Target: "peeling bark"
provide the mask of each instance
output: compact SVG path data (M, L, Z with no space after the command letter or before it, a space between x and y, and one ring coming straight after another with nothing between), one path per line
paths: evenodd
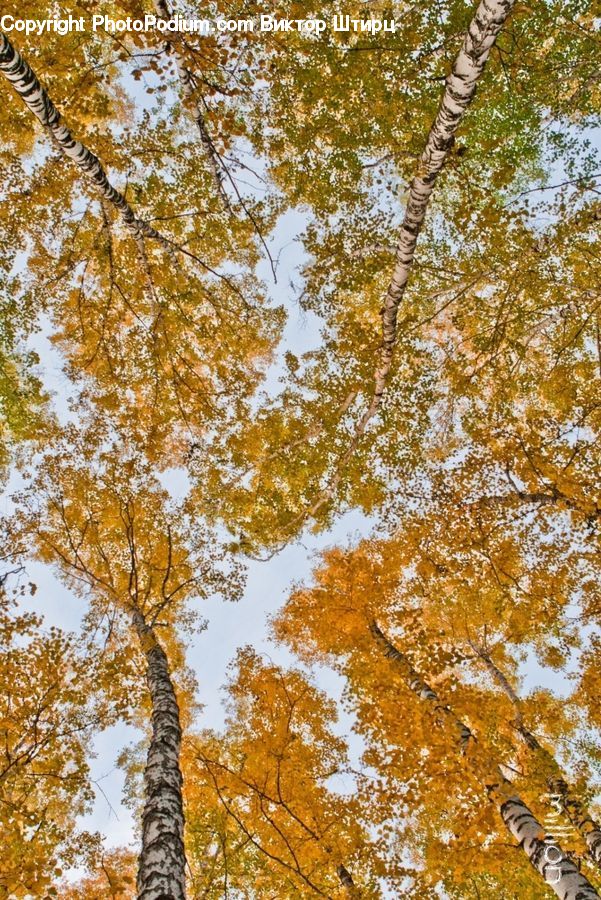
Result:
M490 799L498 806L504 825L523 849L533 867L561 900L591 900L600 896L566 854L555 839L548 835L502 773L498 764L490 758L485 750L477 745L474 737L468 727L461 721L450 707L440 703L438 696L413 668L407 659L384 634L376 622L371 621L370 630L380 649L394 664L402 679L419 698L431 704L447 726L456 734L458 729L461 750L466 753L468 738L472 738L471 745L475 747L475 753L467 755L468 760L479 776L485 780Z
M136 610L132 618L147 664L147 679L152 705L152 733L144 776L145 800L142 822L142 847L139 859L137 886L137 900L185 900L185 880L184 819L182 793L182 776L180 766L181 729L178 705L169 670L168 660L151 626L147 625L141 613Z

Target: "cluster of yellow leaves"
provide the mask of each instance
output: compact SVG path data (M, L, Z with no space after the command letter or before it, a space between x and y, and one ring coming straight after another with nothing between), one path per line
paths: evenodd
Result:
M527 652L565 671L570 653L579 653L579 630L570 622L582 588L577 519L570 537L560 532L551 543L547 530L524 513L517 496L509 497L510 503L459 504L441 492L425 511L406 515L393 538L365 541L351 551L334 550L326 553L312 587L295 591L274 622L275 636L286 643L307 665L328 664L344 675L346 700L365 745L359 803L362 820L379 829L379 852L393 858L401 849L414 868L411 891L448 890L451 896L473 896L474 885L491 878L490 897L520 883L532 897L540 892L525 860L517 857L486 791L486 768L480 771L480 755L492 753L542 822L549 819L548 782L562 765L578 776L576 791L589 804L597 786L598 752L583 739L595 720L582 718L594 690L592 652L586 651L576 672L572 672L573 691L564 699L542 689L532 689L519 699L521 664ZM477 742L462 753L456 733L437 712L414 693L374 643L369 624L375 620L440 698L470 729ZM542 744L545 753L534 753L519 736L518 717ZM567 849L585 857L586 846L573 828ZM407 870L396 873L392 864L386 876L400 892ZM565 655L553 660L551 651L558 645ZM589 579L599 578L599 572L590 570Z
M189 857L193 872L192 892L216 898L223 896L226 886L246 897L288 893L301 897L323 894L333 897L344 895L337 871L341 864L350 872L363 897L380 897L376 878L383 865L369 844L367 832L359 821L359 810L353 792L354 779L349 772L344 741L331 730L336 720L335 705L302 672L282 669L248 649L240 650L228 689L228 713L223 733L205 732L189 737L184 754L189 841Z
M5 577L0 592L0 831L2 835L2 852L0 856L0 897L10 899L52 895L52 884L62 874L61 865L72 865L94 845L93 836L77 832L76 817L88 809L92 796L87 760L90 731L100 720L99 710L90 699L91 684L94 680L90 657L83 657L74 638L54 628L45 630L39 617L29 613L15 611L16 602L4 588Z
M115 849L108 851L102 851L97 853L90 867L92 870L91 874L74 883L64 882L60 884L59 893L61 900L131 900L135 895L135 856L131 851L122 849Z

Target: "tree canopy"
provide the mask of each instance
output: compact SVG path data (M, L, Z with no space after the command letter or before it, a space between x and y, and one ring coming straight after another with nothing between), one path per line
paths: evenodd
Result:
M511 0L281 4L79 2L61 9L84 26L61 29L44 4L29 3L25 30L20 4L5 3L0 30L0 173L0 470L4 491L0 545L0 898L184 900L188 898L558 898L581 900L601 895L601 593L601 227L601 8L596 0ZM323 549L271 604L267 643L243 639L229 664L220 721L206 722L199 633L215 659L214 618L235 634L238 612L249 568L269 596L280 554L318 540ZM140 740L115 747L135 828L126 843L95 827L95 742L104 732L125 735L128 725ZM155 27L92 27L92 16L113 22L155 20ZM66 595L80 614L75 624L55 612ZM361 522L361 535L347 533L348 512ZM184 28L193 19L210 22L204 32Z

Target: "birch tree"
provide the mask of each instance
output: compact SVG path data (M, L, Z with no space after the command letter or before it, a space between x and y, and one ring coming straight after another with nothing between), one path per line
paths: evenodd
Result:
M499 769L484 753L478 765L483 764L483 774L487 782L487 790L494 802L498 804L501 817L505 826L525 852L534 867L558 897L599 896L597 892L564 851L556 840L546 834L543 839L544 829ZM446 719L451 721L454 728L459 726L462 747L468 743L468 727L457 719L452 709L441 704L439 697L418 675L404 656L373 621L371 625L371 631L381 651L393 664L411 690L419 692L420 698L434 704L437 711L443 714ZM496 768L501 776L500 780L492 774Z
M181 689L177 687L173 669L183 670L181 643L171 626L177 613L181 622L185 601L211 593L221 582L217 547L201 559L202 527L189 525L187 540L180 529L185 520L174 510L170 513L168 497L153 478L148 465L131 453L120 453L115 446L100 453L89 443L87 449L80 445L80 462L72 463L59 453L48 457L41 471L22 528L23 540L34 539L41 558L54 565L71 586L91 601L91 624L104 625L108 644L119 650L118 667L123 674L121 685L104 685L104 690L118 694L118 707L124 715L130 715L144 711L147 705L135 674L137 657L146 677L150 733L144 777L144 807L142 815L142 843L138 867L138 897L185 897L184 822L180 755L182 735L182 706L191 688L184 668ZM123 642L129 627L137 637L137 650ZM237 588L235 572L228 580L228 593L231 597Z
M150 454L185 454L203 430L202 420L218 406L224 411L226 391L242 400L252 392L283 320L280 310L267 308L260 282L250 273L257 261L255 225L215 214L206 182L199 174L199 154L175 137L175 127L159 120L155 134L149 136L147 115L122 125L116 103L114 114L118 135L107 149L109 163L102 163L86 144L76 140L30 67L3 34L4 71L25 95L30 109L59 143L59 152L75 165L75 178L61 174L56 158L36 159L28 215L31 225L30 264L18 290L23 302L34 300L34 313L49 309L56 318L56 331L73 381L105 411L123 410L124 428L134 429ZM140 214L116 184L112 171L127 182L133 167L139 174L127 188L147 206ZM226 275L218 270L235 243L237 271ZM146 163L150 155L175 174L161 180ZM244 357L254 372L249 383L237 366ZM168 222L169 234L149 225L149 221ZM4 200L7 216L16 199L13 194ZM236 327L241 317L247 328ZM182 329L188 334L182 343Z
M509 699L516 711L515 726L529 749L533 753L554 797L558 798L565 814L570 821L581 833L586 843L588 853L593 861L598 864L600 860L601 848L601 829L567 781L565 774L551 752L543 746L530 730L525 722L519 697L505 675L493 661L485 648L472 642L471 646L478 660L482 661L492 678Z
M387 480L409 481L420 449L432 436L419 431L430 415L442 419L450 409L472 396L474 374L466 376L466 352L475 338L474 358L480 359L478 325L470 335L462 329L467 312L486 306L491 335L491 351L494 355L505 310L517 319L524 304L518 301L519 289L531 291L533 307L543 291L555 289L558 272L548 273L527 207L530 192L522 195L518 185L536 171L537 184L544 182L543 167L556 163L574 168L573 150L545 147L543 136L524 138L525 120L514 121L499 138L499 147L508 147L514 138L540 150L540 157L493 158L477 148L484 120L488 134L505 113L496 106L499 91L483 88L461 123L457 144L448 149L443 177L438 179L438 192L430 197L431 215L424 218L427 235L404 302L395 371L388 375L390 398L378 417L370 417L370 441L354 439L354 431L370 404L374 354L381 337L382 296L389 286L385 267L392 265L397 227L389 199L383 212L364 181L346 204L338 194L314 205L316 221L311 223L305 239L313 257L306 269L301 301L306 309L320 314L326 321L322 348L300 358L287 354L288 374L281 402L270 404L254 427L253 464L259 470L248 493L248 510L240 526L250 543L280 545L299 531L316 502L315 524L326 527L338 505L361 505L368 511L383 503ZM572 73L579 71L579 55L585 45L567 47L548 21L526 22L519 9L512 24L536 58L535 47L545 44L550 69L557 70L560 55ZM567 124L571 113L552 85L541 77L539 85L516 83L516 95L526 89L531 100L530 115L542 123L547 103L555 102L557 115ZM512 56L502 37L500 48L491 58L486 77L502 92L516 73L517 66L500 74L495 61ZM562 215L568 196L549 215L556 219L542 243L556 246L552 232L558 227L584 239L588 228L582 219L568 226ZM330 111L326 129L343 142L345 124ZM594 56L595 34L582 21L582 39ZM373 87L364 70L352 77L365 84L365 98ZM447 360L453 369L452 388L448 395L445 378ZM413 404L404 395L408 381L417 386ZM238 478L233 480L237 511L243 491ZM287 121L285 147L294 146L291 123ZM233 465L239 463L241 447L229 446ZM374 107L380 110L385 103L374 85ZM585 172L572 183L583 190L589 175ZM261 498L261 514L252 514L258 490ZM402 160L402 178L414 162L411 158ZM536 331L517 339L521 349ZM347 55L352 59L364 56L351 46ZM322 196L327 190L324 177L316 189ZM388 84L396 73L383 66ZM345 64L345 80L351 77L351 63ZM281 480L291 488L285 492L277 490ZM389 153L398 169L400 154ZM533 281L531 264L538 269L537 282ZM295 88L303 89L298 60L299 73ZM444 43L446 55L453 44L451 38ZM279 512L269 521L270 506ZM508 290L510 306L502 306Z
M73 137L67 125L63 123L59 112L29 65L12 45L3 32L0 36L0 70L11 86L19 95L30 111L50 134L62 153L70 159L97 187L101 196L118 210L125 226L137 242L141 242L144 238L151 238L168 244L167 238L149 224L139 219L130 205L121 192L112 185L99 159L83 144Z
M208 880L207 890L252 892L379 893L382 884L429 898L436 891L537 896L550 885L558 896L598 896L586 861L581 872L554 840L543 841L538 788L548 773L598 862L598 826L584 783L596 756L581 740L582 724L598 723L597 634L583 654L577 694L563 706L539 692L516 701L520 647L564 673L564 656L582 649L577 627L598 622L598 414L599 328L596 250L598 212L592 155L573 133L598 121L598 24L594 5L583 0L528 9L506 0L483 0L471 20L462 2L403 9L398 33L306 37L297 33L168 41L181 91L198 130L193 140L165 97L159 58L166 48L147 36L70 38L71 71L53 35L21 52L1 33L0 68L6 81L1 121L12 116L6 200L0 212L7 310L0 336L0 407L14 439L46 438L14 525L15 552L43 559L89 602L85 630L105 638L106 663L95 686L120 717L144 726L148 738L138 897L185 897L186 845L195 879ZM337 504L359 506L398 530L393 538L351 556L332 552L315 588L296 591L275 629L308 663L329 662L348 679L347 697L367 745L356 800L331 792L327 776L344 758L344 744L331 733L333 706L298 673L283 673L246 654L229 692L236 697L225 733L184 739L194 716L194 680L185 668L182 638L193 603L215 590L238 595L239 568L223 571L220 544L201 521L226 523L234 554L283 546L310 520L327 526ZM321 345L303 359L286 351L282 392L274 401L255 394L285 318L267 304L255 272L263 231L287 203L309 206L302 304L321 317ZM51 340L62 351L73 426L45 430L29 414L44 402L31 355L22 352L13 323L51 312ZM265 164L269 200L252 204L252 217L223 216L224 194L213 133L228 154L243 137ZM130 892L128 856L96 856L96 869L72 894ZM157 472L186 465L196 484L182 507L170 503ZM547 189L542 168L566 167L556 205L529 211L529 192ZM561 729L575 739L578 780L564 779L555 749ZM41 860L54 867L52 839L26 877L37 889ZM207 89L229 99L207 110L198 81ZM22 851L19 834L11 832L8 868ZM139 3L108 4L115 13L140 14ZM68 745L85 775L82 746ZM494 649L477 650L485 627ZM319 2L303 13L330 16ZM408 183L407 203L398 203L399 185ZM62 801L60 827L73 823ZM493 691L476 665L497 680ZM193 815L186 835L185 798ZM27 275L12 271L26 257ZM40 125L49 142L35 145ZM461 676L467 662L480 674Z
M452 828L458 845L455 850L465 859L466 873L458 865L456 879L474 869L469 850L458 850L463 840L469 848L479 830L490 835L479 839L489 846L488 872L504 872L502 863L493 862L498 824L486 815L486 803L494 803L506 828L516 837L516 819L522 810L525 829L518 840L536 869L560 896L577 889L571 879L578 873L569 855L561 851L567 862L564 886L551 885L557 873L551 874L542 862L544 831L529 808L530 801L539 807L548 788L547 779L527 781L516 751L509 715L506 730L502 727L503 709L499 703L453 673L466 655L440 628L441 616L426 629L416 605L405 607L394 595L404 569L396 570L386 555L370 557L368 546L351 554L331 553L327 568L318 572L317 586L294 595L276 622L276 632L307 661L333 664L346 677L348 703L359 712L359 731L369 737L365 763L381 772L387 786L380 795L381 812L371 798L368 779L363 816L392 816L396 804L400 818L417 809L427 817L424 835L428 865L453 865L451 856L446 860L449 838L436 837L436 815L440 815L447 829ZM376 617L383 616L402 624L403 644L411 649L413 657L424 660L445 692L445 698L416 668L409 656L381 628ZM400 684L416 698L400 721L398 715ZM437 797L435 786L442 771L455 800ZM397 826L410 844L416 841L419 830ZM469 788L466 770L471 770L475 779ZM595 889L583 883L579 886L595 895ZM452 747L458 755L454 763L449 755ZM395 754L385 750L390 745L399 747ZM551 718L551 729L554 734L556 725Z

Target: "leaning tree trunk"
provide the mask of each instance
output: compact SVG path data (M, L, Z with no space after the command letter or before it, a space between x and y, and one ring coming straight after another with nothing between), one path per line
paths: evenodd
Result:
M561 777L549 782L550 789L554 796L558 797L563 811L574 827L578 829L585 841L589 857L601 868L601 829L598 823L592 818L585 805L581 803L565 780Z
M352 439L340 460L333 478L302 516L314 516L321 507L333 497L346 466L355 453L358 445L370 422L381 406L392 364L393 354L397 339L398 310L404 295L413 263L418 239L437 178L442 170L460 123L475 94L478 82L483 72L491 50L516 0L482 0L469 26L460 51L453 64L435 120L429 132L424 149L418 163L417 173L410 184L408 201L396 249L396 261L382 309L382 338L378 360L374 374L374 385L370 403L356 424Z
M142 822L142 846L138 862L137 894L138 900L185 900L185 880L184 819L182 795L182 776L180 766L181 732L179 709L165 652L155 636L153 628L147 625L140 611L134 611L133 621L147 664L147 680L152 706L152 732L144 776L145 800Z
M483 777L490 797L498 806L504 825L523 849L533 867L561 900L591 900L600 896L553 837L546 835L542 827L502 773L499 766L479 746L468 760L479 776ZM465 753L469 739L474 736L449 706L443 703L433 689L420 677L407 658L385 635L376 622L371 621L370 630L379 648L394 665L401 678L416 695L434 708L444 727L448 727L456 741L458 729L461 752Z
M443 167L460 123L475 94L477 84L483 72L491 50L516 0L482 0L468 28L462 48L454 62L436 118L430 130L425 147L418 164L418 171L410 186L407 206L396 250L396 262L385 299L382 320L382 342L381 357L375 376L374 402L379 404L391 366L392 355L396 341L398 307L404 295L419 236L436 180Z
M544 779L548 784L553 795L558 799L564 813L571 823L581 834L586 844L589 857L597 866L601 866L601 829L565 779L564 774L552 753L544 747L527 727L524 721L520 699L503 672L499 669L485 649L470 641L470 646L478 658L482 661L492 677L510 700L516 712L515 728L543 769Z
M528 808L518 796L511 796L500 807L501 816L506 827L527 854L533 866L550 886L557 896L566 900L586 900L600 896L564 852L556 841L548 837L540 838L544 831Z
M29 65L4 34L0 32L0 70L30 110L50 134L62 153L79 167L85 176L96 185L103 199L111 204L119 213L124 224L136 240L140 241L146 238L155 239L172 251L174 245L158 231L146 222L138 218L123 194L112 185L99 159L83 144L72 136L71 131L63 121L59 112Z
M469 741L474 739L470 729L459 719L450 706L442 703L436 693L421 677L413 667L407 657L388 640L374 620L370 626L371 632L386 656L394 663L396 670L410 689L420 699L432 704L436 710L438 715L458 736L462 753L466 751Z

